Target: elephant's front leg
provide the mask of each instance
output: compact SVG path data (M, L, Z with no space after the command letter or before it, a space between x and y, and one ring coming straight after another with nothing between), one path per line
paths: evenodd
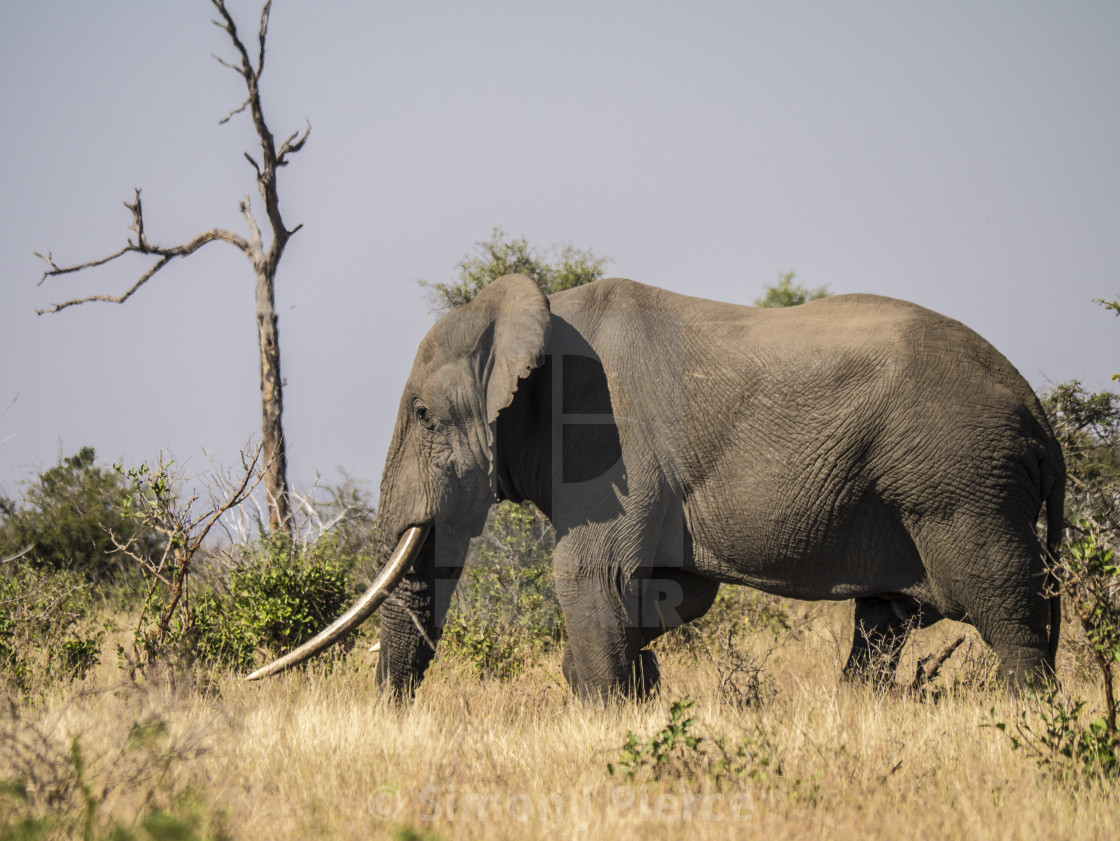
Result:
M642 584L640 580L593 576L557 576L557 594L563 610L568 639L563 661L563 674L574 692L581 697L603 700L613 695L644 697L655 691L660 676L655 655L642 647L645 643L641 619L641 596Z
M577 694L599 698L618 692L642 697L655 691L659 678L658 658L646 646L669 630L676 628L706 613L718 592L719 583L676 568L654 568L645 576L616 582L600 578L558 582L570 642L563 659L563 674Z

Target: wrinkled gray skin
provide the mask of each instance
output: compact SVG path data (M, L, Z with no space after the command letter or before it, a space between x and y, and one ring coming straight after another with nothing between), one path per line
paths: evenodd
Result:
M401 697L411 695L429 665L467 548L495 498L532 501L552 520L557 534L555 577L569 639L563 674L579 695L646 694L658 683L656 659L646 646L667 629L699 617L709 608L721 583L745 584L777 595L808 599L855 599L856 630L846 676L890 681L907 632L946 617L971 622L999 656L1001 676L1012 685L1051 674L1059 621L1056 599L1045 597L1044 551L1034 527L1045 502L1051 543L1060 537L1065 474L1062 455L1033 391L1004 357L962 324L904 301L865 295L840 295L789 309L757 309L688 297L620 279L605 280L545 297L527 277L508 276L487 287L472 303L441 318L421 344L402 399L382 482L379 524L387 552L407 526L436 525L414 566L383 609L378 679Z

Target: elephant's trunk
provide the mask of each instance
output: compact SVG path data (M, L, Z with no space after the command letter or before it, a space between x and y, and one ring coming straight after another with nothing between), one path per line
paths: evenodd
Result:
M320 653L340 640L366 620L391 594L408 572L428 537L431 525L409 527L402 534L395 550L385 565L366 591L343 615L313 638L292 651L249 675L245 680L250 681L276 674L301 663Z
M441 531L438 540L435 534L429 537L415 561L393 595L383 606L380 613L381 643L377 669L378 682L397 699L411 698L432 661L443 630L445 620L469 543L469 537L464 533Z

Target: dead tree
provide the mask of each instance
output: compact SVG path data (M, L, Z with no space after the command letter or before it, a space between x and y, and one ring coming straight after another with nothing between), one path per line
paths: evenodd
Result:
M260 17L255 62L239 33L224 0L210 0L221 18L212 22L230 36L237 57L232 62L215 55L217 62L239 74L247 88L246 100L220 121L222 125L238 114L248 110L260 142L260 161L246 152L244 156L253 168L272 238L266 246L247 195L241 200L240 209L247 223L248 236L217 228L206 230L188 242L168 248L149 241L143 215L140 189L135 189L134 201L124 203L131 213L134 236L128 238L125 246L109 256L74 265L59 266L50 254L35 253L49 265L39 282L40 286L48 278L102 266L130 253L154 257L154 263L121 295L100 294L74 298L36 311L40 314L58 312L69 307L94 301L123 304L172 260L188 256L211 242L226 242L241 251L252 264L256 281L256 311L259 341L264 485L268 498L270 530L291 531L291 515L288 485L285 440L282 425L283 393L275 302L275 277L286 243L301 225L288 229L282 219L276 173L305 145L311 128L309 123L303 132L294 132L278 147L263 115L259 84L264 67L271 0L264 4Z

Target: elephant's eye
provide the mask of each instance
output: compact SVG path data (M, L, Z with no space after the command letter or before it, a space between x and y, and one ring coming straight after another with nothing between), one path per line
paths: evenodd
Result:
M418 423L426 429L432 429L435 425L435 421L427 407L422 403L418 401L414 405L415 415Z

